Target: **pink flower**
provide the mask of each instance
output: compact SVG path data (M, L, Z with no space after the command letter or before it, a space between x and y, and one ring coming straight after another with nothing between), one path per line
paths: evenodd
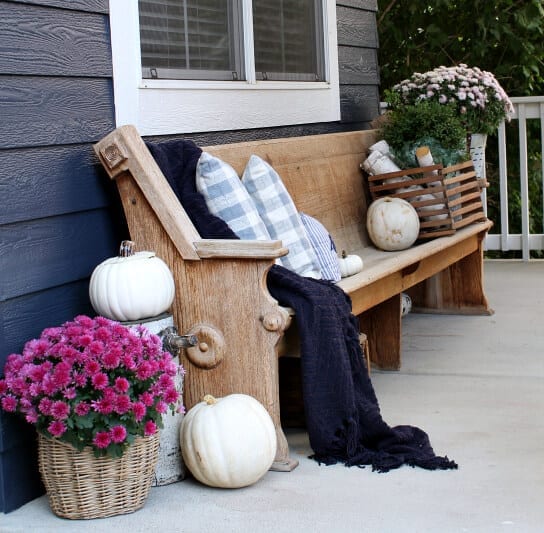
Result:
M37 423L38 419L38 413L33 409L32 409L28 411L25 417L25 418L27 422L33 424Z
M67 418L70 412L70 407L65 402L59 401L54 401L51 407L51 412L52 416L58 420L62 420Z
M15 412L17 407L17 399L12 396L4 396L2 399L1 404L2 408L7 412Z
M144 434L145 436L149 436L154 434L157 430L157 427L154 421L150 420L149 420L145 423Z
M149 378L152 374L152 369L150 363L147 361L143 361L136 371L137 377L141 380L145 380Z
M66 429L66 425L62 422L58 420L55 420L49 424L48 428L47 428L50 433L55 437L59 437L65 433Z
M100 400L92 402L92 405L95 410L101 414L106 415L111 414L113 411L115 406L113 400L110 398L103 398Z
M178 391L174 388L169 388L164 395L164 400L168 403L175 403L179 400L179 395Z
M101 355L104 351L104 344L100 341L95 340L89 344L89 351L92 355L97 356Z
M68 387L70 388L66 388L64 392L64 397L67 399L73 399L76 397L77 393L75 388L73 387Z
M102 326L98 327L95 333L95 338L100 341L106 343L112 338L112 334L106 324Z
M119 377L115 379L115 388L117 392L122 393L127 392L130 386L130 385L129 381L125 378L123 377Z
M93 375L91 379L93 385L96 389L101 390L107 387L108 383L108 378L106 374L101 372L98 373Z
M95 360L90 359L85 362L85 372L90 375L96 374L100 371L100 367L99 363Z
M97 448L102 449L107 448L111 442L111 437L109 432L103 431L101 432L97 432L94 437L93 442L93 443Z
M121 425L117 425L112 428L110 432L111 438L111 440L115 443L119 443L123 442L126 438L127 434L126 428L125 427Z
M140 396L140 400L144 405L148 407L153 405L154 401L154 397L151 393L146 391L147 392L143 392Z
M84 416L88 414L90 410L91 407L89 403L84 402L80 402L75 406L74 411L78 416Z
M119 414L123 414L129 411L129 410L131 406L131 401L129 396L127 395L120 395L116 398L115 405L115 411Z
M103 358L103 363L105 367L109 369L113 369L119 366L120 361L120 357L115 353L111 351L104 354L102 360Z
M38 405L38 411L47 416L50 415L53 402L53 401L46 397L45 397L40 400L40 401Z
M140 422L144 417L147 411L146 406L141 402L134 402L132 406L132 411L137 422Z
M168 405L166 402L162 401L158 401L155 407L156 411L162 414L166 413L168 409Z

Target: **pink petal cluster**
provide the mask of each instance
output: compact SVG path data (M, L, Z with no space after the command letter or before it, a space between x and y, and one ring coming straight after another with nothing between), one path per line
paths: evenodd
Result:
M174 379L177 373L184 374L184 369L175 363L168 352L163 351L160 339L142 326L130 328L105 318L80 315L61 326L45 329L39 338L26 343L21 354L9 354L4 369L4 378L0 380L0 406L5 412L19 412L42 433L68 442L87 445L102 453L107 453L112 446L126 446L129 435L142 436L155 434L162 416L169 408L176 412L183 412L183 406Z

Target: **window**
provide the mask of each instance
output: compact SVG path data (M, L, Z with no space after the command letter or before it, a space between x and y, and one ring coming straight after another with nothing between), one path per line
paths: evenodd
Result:
M335 7L333 0L165 0L110 0L110 14L114 75L114 88L117 125L134 123L142 135L254 128L339 120L339 102Z
M244 79L242 35L241 5L238 1L212 0L139 0L139 11L142 70L142 77L154 79L210 79L233 80Z
M254 49L255 53L255 67L257 78L264 80L287 80L324 81L323 26L323 13L320 0L281 0L277 2L272 2L265 0L253 0L253 7Z

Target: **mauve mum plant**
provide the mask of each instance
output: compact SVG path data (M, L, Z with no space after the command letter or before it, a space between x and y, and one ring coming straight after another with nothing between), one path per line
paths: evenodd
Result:
M420 102L434 101L444 105L452 105L462 119L468 133L478 133L493 134L502 120L509 120L514 112L513 106L508 96L493 74L476 67L468 67L465 63L450 67L441 66L424 73L416 72L409 78L394 86L386 95L386 99L391 109L404 105L416 105Z
M174 362L170 353L162 350L161 340L142 326L128 327L103 317L92 318L82 315L58 327L46 328L39 338L26 342L22 354L9 354L5 366L5 377L0 380L0 405L5 412L22 413L28 422L36 425L37 431L51 438L57 438L81 450L87 446L91 447L97 457L103 456L120 457L137 436L152 436L162 425L162 415L169 410L183 412L180 393L176 389L174 377L184 369Z

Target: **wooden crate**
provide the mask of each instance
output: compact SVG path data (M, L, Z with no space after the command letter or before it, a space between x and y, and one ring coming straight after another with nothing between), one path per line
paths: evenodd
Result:
M468 161L447 167L437 165L413 168L384 174L366 176L372 200L387 196L405 199L413 205L420 217L420 227L419 240L428 239L453 234L458 229L477 221L486 220L481 197L482 188L488 185L485 181L477 178L472 161Z

